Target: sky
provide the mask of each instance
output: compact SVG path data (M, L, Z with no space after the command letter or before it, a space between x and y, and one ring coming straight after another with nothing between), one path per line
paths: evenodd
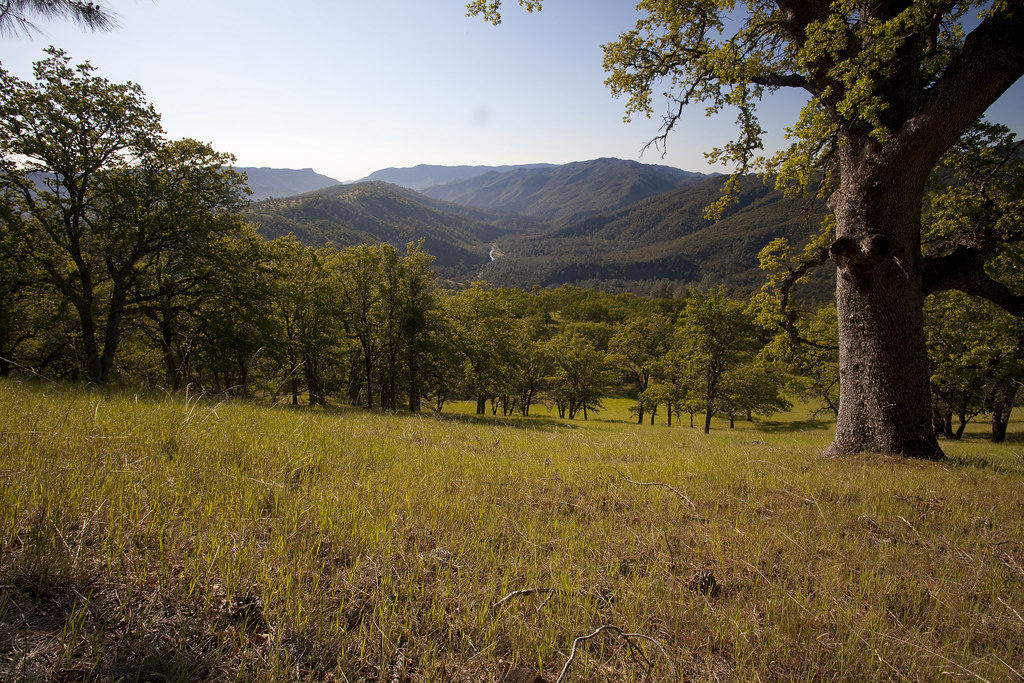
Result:
M432 164L451 165L558 164L612 156L701 172L730 170L709 165L703 153L730 140L736 115L728 113L708 119L700 106L692 108L670 137L666 151L641 149L660 132L659 102L653 118L623 122L625 101L613 99L604 83L601 46L635 25L637 14L630 0L547 0L542 12L530 14L506 0L500 27L466 14L463 0L181 0L105 0L117 15L118 28L108 33L90 33L69 22L39 23L40 35L0 38L0 61L9 72L26 80L48 44L64 49L75 63L89 61L106 80L138 83L159 113L168 138L194 137L236 157L237 165L311 169L340 181L357 180L381 168ZM784 127L794 123L803 101L798 92L788 90L761 104L761 117L770 150L784 145ZM989 110L989 117L1024 135L1024 83L1019 83Z

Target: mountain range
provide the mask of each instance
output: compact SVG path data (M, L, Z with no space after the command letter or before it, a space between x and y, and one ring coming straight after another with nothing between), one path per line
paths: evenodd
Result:
M818 230L823 212L781 195L756 177L743 178L739 198L717 223L704 218L704 209L718 198L725 178L613 158L559 165L444 167L423 165L407 169L385 169L352 184L336 183L289 196L274 188L271 199L253 202L247 214L268 239L292 232L301 242L317 246L329 244L342 248L356 244L387 242L401 246L422 237L439 273L454 284L483 279L496 285L522 287L568 284L644 294L677 290L684 285L725 286L744 294L757 289L764 280L756 254L775 237L786 237L799 246ZM282 188L331 180L307 170L281 174ZM826 277L805 292L812 301L828 299L833 283Z
M334 185L339 184L337 180L315 172L311 168L301 169L280 169L261 167L238 167L234 170L246 172L247 178L247 183L252 193L249 198L253 201L258 201L272 197L283 197L317 190Z

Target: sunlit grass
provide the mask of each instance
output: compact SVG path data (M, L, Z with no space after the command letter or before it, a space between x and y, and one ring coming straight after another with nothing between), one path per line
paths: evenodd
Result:
M588 421L557 421L542 408L531 418L476 417L467 403L437 416L387 415L353 410L270 407L181 396L152 397L2 381L0 437L0 679L184 680L499 681L511 667L533 668L553 682L567 659L573 639L606 624L656 639L672 661L641 640L651 671L617 637L604 635L582 645L568 675L573 680L742 680L1014 679L1024 668L1024 464L1020 443L994 446L983 441L979 424L962 443L944 444L950 461L934 464L871 456L832 461L817 457L830 440L830 424L810 421L805 410L753 424L716 422L711 436L683 424L632 425L626 401L613 401ZM712 572L719 589L703 592L694 578L701 569ZM532 588L555 589L518 596L497 605L510 592Z

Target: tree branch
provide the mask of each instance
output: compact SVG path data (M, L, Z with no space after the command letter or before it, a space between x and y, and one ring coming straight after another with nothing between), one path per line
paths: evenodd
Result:
M511 592L501 599L491 604L491 610L496 610L502 605L511 599L517 597L542 593L548 593L547 597L537 608L538 613L555 594L559 590L555 588L539 587L537 588L528 588L516 590Z
M781 325L786 332L793 341L816 348L827 350L835 350L837 347L816 342L801 336L797 324L798 312L789 308L789 303L793 288L800 281L811 271L825 264L830 258L829 248L821 247L816 250L813 256L804 261L795 269L791 268L778 284L778 296L779 310L782 317Z
M952 289L984 298L999 306L1012 315L1024 318L1024 296L1015 294L1004 284L990 277L984 270L985 261L989 255L988 251L970 247L959 247L948 255L926 259L923 285L924 293L929 294Z
M962 133L987 110L990 105L1024 74L1024 42L1020 38L1024 31L1024 9L1017 3L1005 3L1005 9L994 15L986 17L965 39L962 47L932 87L927 91L920 107L907 121L903 131L909 144L919 147L929 168L942 153L955 143Z
M642 487L660 487L668 489L674 493L683 501L690 505L692 509L697 510L696 506L690 498L683 494L675 488L668 484L663 482L639 482L628 478L620 472L619 473L623 480L631 484Z
M787 25L791 39L798 45L803 45L807 38L807 29L813 22L823 22L827 20L830 14L830 3L823 0L776 0L776 4L785 15Z
M768 87L790 87L801 88L810 91L812 90L811 82L804 76L800 74L767 73L752 78L750 81L756 85L760 85Z

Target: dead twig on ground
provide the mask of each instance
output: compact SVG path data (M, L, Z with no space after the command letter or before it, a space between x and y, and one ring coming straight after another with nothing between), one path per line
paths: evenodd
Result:
M641 482L633 480L627 477L620 471L619 474L622 479L628 483L638 486L645 487L659 487L667 489L671 491L694 510L697 510L697 507L691 499L669 484L662 482ZM710 521L701 517L692 517L699 521Z
M674 681L678 681L678 673L675 666L662 646L657 640L643 634L633 633L627 633L615 625L607 624L600 627L588 635L578 637L574 639L569 657L565 663L555 683L563 683L567 678L570 667L576 656L578 647L580 643L591 640L604 632L610 632L624 640L635 660L637 655L643 659L649 676L655 664L638 648L634 640L640 640L648 642L655 646L668 663L672 671Z

